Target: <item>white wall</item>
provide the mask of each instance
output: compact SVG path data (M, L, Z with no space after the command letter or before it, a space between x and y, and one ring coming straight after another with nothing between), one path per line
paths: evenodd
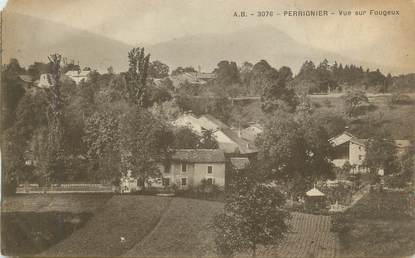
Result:
M183 172L181 163L172 163L168 172L166 171L163 172L163 178L170 178L170 184L174 183L180 189L186 189L190 186L192 187L196 187L201 184L202 179L212 178L215 184L221 187L225 186L225 163L195 163L197 164L189 163L186 164L187 167L186 172ZM182 178L187 178L187 186L182 186ZM208 175L208 166L212 166L212 173Z
M199 163L195 164L194 174L194 178L193 180L195 185L199 185L202 180L202 179L206 179L211 178L213 179L214 184L220 187L224 187L225 183L225 164L223 163ZM208 166L212 166L212 172L210 175L208 172Z
M366 155L365 147L361 145L351 142L350 141L349 150L349 163L352 165L358 165L356 166L362 165Z

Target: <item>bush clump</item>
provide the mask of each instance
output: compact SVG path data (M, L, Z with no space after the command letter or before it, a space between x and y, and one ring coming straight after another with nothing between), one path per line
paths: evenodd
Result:
M394 93L391 97L390 102L392 103L390 104L401 105L406 105L411 104L411 98L407 95L399 93Z

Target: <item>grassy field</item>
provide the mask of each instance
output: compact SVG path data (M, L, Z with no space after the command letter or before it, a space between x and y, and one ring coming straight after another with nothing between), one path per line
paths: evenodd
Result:
M350 216L350 230L339 234L341 246L340 252L341 256L355 256L388 257L408 257L415 254L415 241L413 241L415 229L415 219L408 215L411 208L408 204L408 198L413 198L408 193L400 192L372 192L363 198L354 206L345 213Z
M415 117L413 113L415 109L415 95L411 95L412 104L402 105L389 105L389 97L381 96L369 98L370 105L365 107L359 116L350 120L348 125L350 131L360 137L367 137L367 130L369 121L376 120L376 127L380 129L385 129L391 133L392 138L397 139L415 139ZM258 121L263 123L267 120L261 110L261 101L252 101L242 106L235 106L231 114L231 122L238 127L238 117L242 117L240 122L245 123L254 121ZM343 100L339 97L335 97L323 95L316 97L311 97L315 112L320 113L332 113L346 118Z
M129 250L138 242L151 232L167 209L172 199L152 196L146 196L126 195L122 196L118 195L112 197L92 219L82 228L74 233L69 237L40 255L48 256L120 256ZM125 242L121 242L121 237L125 237Z
M412 257L415 253L415 243L414 239L415 225L415 221L407 220L377 220L359 219L354 222L352 230L345 236L341 238L341 246L340 253L342 257Z
M192 199L174 198L171 203L170 207L163 216L160 222L148 236L130 250L125 256L166 256L170 255L179 256L210 256L214 255L215 248L213 240L214 236L209 228L212 217L216 214L221 212L223 208L223 204L219 202L204 201Z
M378 190L374 190L362 198L352 207L346 212L354 218L361 219L389 219L393 220L404 219L409 219L410 206L409 198L411 198L411 193L406 192L390 191L386 190L379 192Z
M214 215L222 211L224 203L185 198L129 195L120 196L116 195L108 199L94 195L69 195L63 194L58 196L41 195L37 196L27 195L14 197L8 201L6 214L13 215L12 210L19 211L33 209L30 219L24 218L25 223L36 229L45 227L36 225L47 224L51 233L59 232L59 226L64 212L62 211L54 217L44 210L50 209L67 211L71 207L75 207L77 211L84 210L93 211L88 219L82 221L79 226L67 228L66 233L50 242L55 244L39 255L44 256L167 256L188 256L215 255L214 236L209 226ZM262 250L262 255L292 257L313 255L317 257L334 257L337 249L337 236L330 231L330 217L294 213L292 221L292 231L280 247ZM64 214L65 221L73 221L74 213ZM73 202L90 204L91 208L80 208L81 204L68 204ZM38 249L34 248L35 252L50 245L45 245ZM18 219L15 223L21 223L22 219ZM125 237L125 242L121 242L121 237ZM36 220L42 220L43 224ZM23 204L32 205L27 207Z

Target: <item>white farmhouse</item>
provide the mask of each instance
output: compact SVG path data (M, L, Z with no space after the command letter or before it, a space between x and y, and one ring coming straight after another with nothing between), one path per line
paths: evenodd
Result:
M174 151L168 166L161 163L156 164L161 172L161 178L156 178L150 179L146 187L160 188L171 187L175 186L178 190L185 190L191 187L198 187L204 180L208 184L213 184L223 189L225 185L225 156L223 151L218 149L179 149ZM129 171L127 176L121 179L121 190L124 192L128 192L142 190L139 181L131 176L131 172Z
M334 157L332 163L337 167L342 167L347 162L354 167L351 172L366 172L366 169L363 165L366 155L366 146L369 139L361 139L356 137L350 133L346 132L342 132L344 133L330 139L329 140L334 148ZM394 140L397 149L397 153L398 157L402 156L407 150L411 144L409 140Z
M365 158L366 152L366 139L360 139L347 132L343 133L330 139L330 143L334 146L334 157L332 161L333 164L338 167L342 167L348 161L352 166L356 166L357 169L361 168L362 165Z
M40 75L39 82L37 84L38 87L41 88L49 88L53 86L53 79L51 74L47 73Z
M222 188L225 186L225 156L223 151L218 149L179 149L181 150L176 150L172 157L171 163L169 168L165 168L162 165L163 182L163 186L174 184L180 189L186 189L189 187L198 187L204 179L209 184L214 184Z
M68 71L65 75L72 79L77 85L82 81L84 80L85 82L88 78L88 74L89 76L90 72L89 70L77 71L79 70L71 70L73 71Z

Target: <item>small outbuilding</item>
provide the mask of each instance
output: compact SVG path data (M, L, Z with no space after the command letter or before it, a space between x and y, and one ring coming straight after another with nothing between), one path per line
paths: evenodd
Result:
M305 205L305 207L306 211L313 212L318 212L326 208L326 197L324 193L323 193L315 187L312 188L312 189L306 192Z

